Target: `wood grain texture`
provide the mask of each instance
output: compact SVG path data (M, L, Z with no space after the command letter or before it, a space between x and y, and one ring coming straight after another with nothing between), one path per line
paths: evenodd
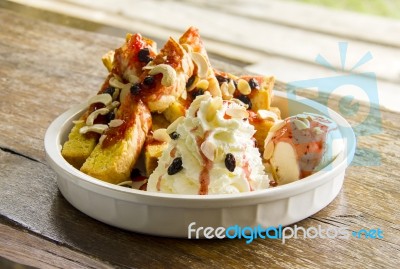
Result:
M247 245L244 240L189 240L148 236L121 230L96 221L76 210L62 196L57 189L55 173L44 162L43 139L46 128L55 117L75 104L83 101L96 92L107 73L101 64L101 56L108 50L119 46L123 39L75 30L21 17L14 13L0 9L0 117L0 220L1 246L7 242L6 248L1 247L1 255L33 263L44 260L39 257L45 252L49 255L60 259L60 264L71 258L70 263L95 267L110 265L121 268L266 268L395 268L400 262L400 216L398 206L400 202L399 164L400 146L398 140L400 125L400 114L381 109L370 117L366 128L375 128L379 131L373 136L362 136L366 130L360 128L355 164L363 164L370 162L376 166L352 166L348 169L343 189L331 204L313 216L298 223L301 227L321 226L322 228L347 226L350 230L381 228L384 232L384 239L292 239L283 244L279 241L258 239ZM371 111L363 104L351 123L355 124ZM367 155L366 149L375 149L379 152L380 164L371 159L376 155ZM28 258L23 252L35 245L38 249ZM12 226L10 222L31 232L25 238L20 229ZM277 82L276 90L286 90L286 85ZM16 249L12 255L6 251L10 248ZM321 101L323 96L309 96ZM56 250L60 246L69 249ZM224 65L225 70L233 67ZM381 119L382 129L378 128Z
M14 228L0 223L0 257L4 257L11 261L21 264L31 266L35 268L94 268L99 269L112 268L112 266L103 263L89 256L73 251L66 247L58 245L33 235L26 231Z
M106 19L108 24L129 29L141 27L161 39L165 40L170 36L177 37L191 25L200 28L207 47L211 50L217 50L221 55L250 63L269 60L270 56L276 56L298 62L313 63L316 55L321 54L337 69L341 70L342 66L337 53L337 42L342 41L350 42L349 47L352 52L347 61L353 62L342 67L351 73L353 65L362 57L357 52L371 52L374 56L374 70L379 79L399 83L400 64L395 60L400 57L398 37L392 37L393 33L398 31L400 25L397 21L388 22L383 19L369 19L364 16L351 16L342 12L325 12L318 7L298 8L305 5L288 3L277 5L268 1L217 1L189 0L185 1L169 0L158 0L138 1L120 0L111 4L110 0L98 0L95 4L91 1L69 0L58 1L44 0L40 1L28 0L13 0L19 2L26 2L33 6L82 18L89 17L92 21L102 22ZM369 71L370 66L360 66L356 72ZM386 35L385 42L371 42L371 40L379 40L380 35ZM306 25L308 21L325 27L313 27ZM331 32L337 28L345 30ZM367 40L359 36L369 36ZM269 15L276 12L274 18ZM359 57L353 60L352 55ZM168 10L180 12L164 12ZM367 29L369 31L360 31L360 29ZM282 17L281 21L275 18Z

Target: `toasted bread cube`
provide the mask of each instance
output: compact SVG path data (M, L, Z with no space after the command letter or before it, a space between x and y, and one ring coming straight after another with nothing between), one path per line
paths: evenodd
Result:
M97 143L98 137L96 134L89 135L81 134L79 131L81 127L85 126L85 122L82 120L77 121L69 134L68 141L64 143L62 150L62 155L66 161L75 167L75 168L80 169L80 168L89 156L95 147Z
M254 135L255 140L256 138L257 146L262 154L264 150L264 142L267 136L270 129L274 124L276 119L270 118L261 118L261 116L257 113L252 112L251 117L249 118L249 122L253 125L256 131ZM270 107L270 111L277 115L277 119L281 119L281 113L278 107Z
M117 184L129 179L131 171L137 160L140 154L148 133L151 127L151 113L141 100L137 102L132 100L132 102L126 102L122 105L128 110L126 114L130 114L132 118L132 125L126 130L122 139L106 147L101 144L98 144L83 165L80 170L85 173L96 178L110 183ZM119 111L123 110L121 107Z
M262 119L258 117L255 117L250 119L250 125L251 123L254 127L256 131L254 135L255 140L256 138L257 146L262 154L264 150L264 142L267 136L270 129L274 124L274 121L271 119Z
M168 143L164 142L160 142L156 141L157 142L153 143L146 144L144 151L145 161L146 176L149 177L151 174L156 168L158 164L158 160L161 156L163 152L166 148L168 144Z
M251 101L252 105L252 110L256 112L260 109L268 110L270 109L271 101L273 93L272 89L273 89L275 79L273 78L275 77L265 77L263 80L259 90L253 90L249 97Z
M113 67L114 56L115 52L114 50L111 50L106 53L106 54L102 56L102 60L103 64L107 69L110 73Z
M154 131L162 128L166 128L169 126L170 122L165 118L163 114L153 113L152 114L152 131Z
M163 114L168 121L172 123L173 122L178 118L185 115L186 109L184 105L181 102L177 101L173 103L163 112Z

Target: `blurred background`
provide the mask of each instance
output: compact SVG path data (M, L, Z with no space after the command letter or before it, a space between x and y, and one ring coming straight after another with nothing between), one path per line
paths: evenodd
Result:
M14 0L8 1L19 5L22 10L24 6L50 11L61 16L49 16L44 19L54 22L61 19L68 25L68 17L78 18L82 21L78 26L71 22L70 26L117 36L123 38L126 32L139 32L157 41L159 49L169 36L177 38L191 25L199 29L211 58L244 68L248 72L274 76L279 80L288 83L352 75L371 86L367 89L356 85L334 93L347 95L349 90L358 99L381 105L390 109L399 110L396 97L400 97L399 91L400 79L400 0L246 0L148 0L144 1L132 0ZM318 84L313 87L310 83L310 87L320 91ZM373 94L367 91L378 91Z

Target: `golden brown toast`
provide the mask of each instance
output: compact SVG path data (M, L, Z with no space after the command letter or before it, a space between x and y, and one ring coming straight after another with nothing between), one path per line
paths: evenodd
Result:
M115 184L128 180L132 169L141 153L143 153L147 177L156 168L158 159L168 144L164 141L154 141L151 131L165 128L177 118L184 115L191 102L200 94L207 90L214 96L220 96L226 100L236 98L249 106L250 120L256 130L255 138L259 149L263 149L264 139L275 119L260 116L259 111L272 111L280 117L279 109L271 107L272 92L274 77L250 76L238 76L218 71L212 68L207 54L197 29L190 27L177 42L170 38L160 52L156 55L154 42L139 35L127 35L125 45L103 57L103 62L110 73L97 95L110 95L112 100L106 103L93 103L72 129L68 140L63 147L62 154L68 162L85 173L99 179ZM91 131L84 135L79 131L84 127L88 127L99 124L105 129L96 134ZM88 123L91 116L97 113L94 121ZM110 109L104 115L99 112L103 109ZM108 117L113 112L112 118Z
M110 128L104 133L105 137L101 144L99 143L85 162L81 168L81 171L89 175L107 182L117 184L129 179L130 173L140 154L148 132L151 128L151 115L146 105L142 101L131 96L127 96L128 101L125 101L124 106L119 109L118 119L123 119L124 123L118 127Z
M168 144L169 143L163 142L154 141L152 142L146 143L144 149L145 167L146 175L148 178L151 174L156 168L158 164L158 160L161 156L163 152L166 148Z
M153 61L149 63L141 77L141 81L145 81L146 77L152 76L155 80L153 85L141 92L142 99L149 108L151 112L156 112L161 113L165 110L181 96L185 91L187 81L193 72L193 64L189 55L180 44L175 41L174 39L170 38Z
M105 80L98 93L99 95L108 91L111 89L116 92L110 84L110 80L116 77L139 77L143 71L142 69L148 62L139 61L137 56L141 50L148 49L149 54L148 58L155 57L155 42L149 39L143 37L139 34L128 34L126 38L126 42L119 48L114 51L108 52L102 59L105 66L110 73ZM79 132L80 129L85 126L85 122L87 118L93 111L103 107L98 104L90 104L86 112L79 119L80 124L75 124L68 137L68 141L63 145L62 156L72 165L78 169L80 169L82 165L89 156L96 145L100 135L92 132L85 134Z
M62 155L65 159L65 160L76 168L79 169L85 161L89 156L97 144L98 138L95 134L89 135L84 135L79 133L80 128L82 128L86 123L82 120L78 120L74 125L68 137L68 141L64 145L62 149Z

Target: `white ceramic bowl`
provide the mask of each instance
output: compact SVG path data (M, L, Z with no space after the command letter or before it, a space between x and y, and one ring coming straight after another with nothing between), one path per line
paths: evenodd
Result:
M61 155L61 146L67 138L68 134L72 127L72 120L78 118L85 108L85 104L79 105L67 111L54 120L47 130L44 141L47 161L57 174L58 187L65 198L76 208L86 214L100 221L126 230L155 235L178 237L188 237L188 224L196 221L196 227L228 227L234 225L253 227L259 225L265 228L270 226L287 225L300 221L319 211L330 203L338 194L342 186L346 169L354 155L356 141L353 131L345 119L333 111L313 101L295 96L290 97L281 92L274 92L274 105L281 109L283 117L304 112L318 113L328 116L338 124L344 140L345 150L342 155L337 158L330 167L299 181L285 185L259 191L232 195L228 194L208 196L160 194L142 191L114 185L98 180L79 171L69 164Z

